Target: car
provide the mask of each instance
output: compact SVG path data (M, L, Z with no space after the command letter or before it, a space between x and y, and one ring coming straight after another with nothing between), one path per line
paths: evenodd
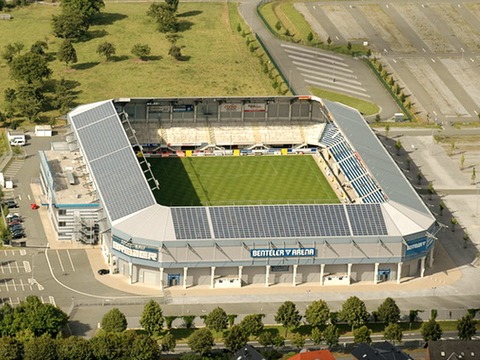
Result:
M14 219L10 221L8 221L8 225L9 227L13 225L20 224L22 223L20 219Z
M12 233L18 231L24 231L24 227L20 224L14 224L16 225L9 226L9 229Z
M18 206L18 204L13 200L8 200L4 202L4 206L5 204L9 209L12 208L17 208Z
M20 231L12 233L12 239L19 239L25 237L25 233L23 231Z
M110 273L111 272L107 269L99 269L98 272L99 275L105 275Z
M9 219L16 217L19 218L21 217L19 213L10 213L6 215L6 218Z

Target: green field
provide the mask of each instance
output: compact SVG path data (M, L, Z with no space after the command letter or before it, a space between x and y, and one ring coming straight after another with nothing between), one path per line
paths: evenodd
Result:
M89 36L87 40L74 43L79 62L67 68L55 56L63 40L54 37L51 28L51 16L60 12L59 6L35 4L12 11L13 20L0 22L0 33L2 38L0 53L8 43L19 42L25 44L24 53L37 41L45 41L48 45L49 67L53 70L52 78L68 80L76 94L75 103L79 104L117 97L212 96L251 96L270 95L275 93L268 75L264 74L257 58L250 52L245 40L236 30L238 24L246 28L237 10L237 3L180 3L178 16L181 27L179 44L182 48L182 54L187 57L187 61L177 61L168 55L170 45L163 34L156 31L154 22L146 15L150 3L114 3L108 2L89 31ZM9 77L9 66L0 58L0 111L4 110L4 90L16 85ZM117 49L112 61L107 61L96 53L96 47L106 41L113 43ZM140 61L131 54L132 46L139 43L150 45L152 52L148 61ZM54 111L45 117L60 115Z
M152 167L154 174L160 183L160 189L155 194L158 203L169 206L244 205L267 204L339 203L339 201L328 182L311 156L270 156L248 157L176 158L148 159Z

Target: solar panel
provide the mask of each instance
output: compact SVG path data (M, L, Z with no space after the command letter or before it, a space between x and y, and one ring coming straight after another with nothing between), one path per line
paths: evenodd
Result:
M171 210L172 217L176 238L184 240L189 239L209 239L212 237L208 223L206 208L198 207L173 207Z
M225 207L209 207L215 238L231 239L248 238L277 238L300 237L337 236L349 236L349 230L345 212L342 205L275 205L271 206L247 206Z
M356 236L383 235L387 235L388 234L380 204L356 204L354 205L345 205L349 217L353 235Z
M98 188L102 196L105 205L110 215L112 221L133 213L156 203L154 198L147 183L143 173L139 167L138 161L134 155L131 148L126 148L91 162L89 163Z
M90 168L91 175L95 183L95 187L103 200L103 204L110 216L110 220L113 221L155 204L156 202L137 159L126 136L119 117L112 103L107 102L97 104L80 112L82 108L78 109L79 113L70 117L71 123L82 146L82 152Z

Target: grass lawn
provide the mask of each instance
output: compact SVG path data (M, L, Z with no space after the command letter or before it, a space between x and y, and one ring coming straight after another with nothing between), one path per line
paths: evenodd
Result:
M338 203L339 201L328 182L311 156L284 156L234 157L196 158L177 158L149 159L153 171L160 184L160 191L156 192L157 202L164 205L175 206L239 205L303 203Z
M367 116L376 114L381 110L376 104L357 98L335 92L327 90L314 87L310 87L310 91L313 95L332 101L339 102L346 105L356 109L363 114Z
M3 40L0 52L7 43L20 42L25 44L24 52L37 40L47 41L49 47L50 65L55 79L65 78L78 85L75 89L78 93L77 104L117 97L212 96L270 95L275 93L267 76L261 70L258 60L251 54L242 37L235 29L239 22L245 28L236 10L237 3L180 3L179 8L180 35L179 46L184 46L181 53L189 59L179 62L168 55L169 44L164 35L156 31L154 23L145 15L150 3L108 3L94 26L89 29L90 39L74 44L79 62L68 69L55 58L62 40L54 37L51 30L51 16L60 12L59 6L34 4L12 11L13 21L0 21L0 32ZM4 104L3 94L5 89L15 85L9 78L9 69L6 63L0 60L0 111ZM142 62L134 58L130 51L136 43L147 43L152 49L150 60ZM116 48L116 54L112 61L107 62L96 53L96 47L106 41L113 43Z

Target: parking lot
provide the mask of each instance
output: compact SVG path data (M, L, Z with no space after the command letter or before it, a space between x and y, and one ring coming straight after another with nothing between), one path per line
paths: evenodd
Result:
M477 85L480 80L480 50L478 42L480 34L476 21L480 15L480 4L448 1L420 2L413 3L395 2L379 3L375 1L349 2L336 1L327 3L311 2L296 5L319 35L325 38L329 36L334 43L360 43L367 41L375 57L381 60L385 70L396 78L413 105L414 111L418 113L425 119L442 123L454 121L478 121L480 98L480 91Z

